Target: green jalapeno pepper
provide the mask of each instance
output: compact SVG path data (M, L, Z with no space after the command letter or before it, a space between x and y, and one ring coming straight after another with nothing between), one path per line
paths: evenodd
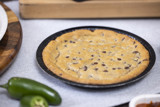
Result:
M48 107L48 103L47 102L43 97L39 96L29 95L30 96L26 96L22 97L21 101L20 102L21 107Z
M61 98L60 96L56 91L49 87L43 84L36 81L30 79L17 77L14 77L10 79L7 84L3 85L0 85L0 87L5 88L7 89L9 93L13 98L20 99L25 96L28 95L38 95L43 97L47 100L49 104L55 105L59 105L61 102Z

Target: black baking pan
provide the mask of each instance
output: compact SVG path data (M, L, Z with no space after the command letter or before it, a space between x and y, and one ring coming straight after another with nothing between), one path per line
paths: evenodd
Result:
M41 68L46 72L52 76L57 78L57 79L61 80L66 83L72 85L80 87L91 88L109 88L121 86L127 85L137 81L141 79L146 76L153 66L155 62L156 57L155 54L155 53L151 45L146 41L140 37L132 33L122 30L114 28L109 27L95 26L82 26L80 27L76 27L63 30L53 34L44 40L39 46L37 50L36 56L37 60L38 63ZM149 52L150 57L150 61L148 66L141 74L134 78L123 82L112 84L101 85L97 84L99 85L87 84L79 83L65 79L56 75L47 68L44 63L42 57L42 52L43 50L46 46L51 40L55 40L55 39L63 34L77 30L79 29L87 29L93 31L96 29L104 29L114 31L119 33L124 34L140 42Z

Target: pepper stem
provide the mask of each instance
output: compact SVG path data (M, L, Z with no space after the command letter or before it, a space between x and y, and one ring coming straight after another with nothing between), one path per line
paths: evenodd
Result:
M0 85L0 88L4 88L7 89L8 88L8 84L3 84L5 85Z

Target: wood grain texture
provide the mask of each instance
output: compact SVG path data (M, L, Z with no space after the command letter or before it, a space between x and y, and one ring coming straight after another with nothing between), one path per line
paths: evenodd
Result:
M21 45L22 39L22 31L20 23L16 15L6 6L1 2L0 3L4 8L6 11L8 18L8 27L6 33L3 38L0 42L0 75L4 73L6 70L11 64L14 60L19 51Z
M23 18L133 18L156 17L160 17L160 0L89 0L82 2L76 2L72 0L19 0L20 8L20 13Z

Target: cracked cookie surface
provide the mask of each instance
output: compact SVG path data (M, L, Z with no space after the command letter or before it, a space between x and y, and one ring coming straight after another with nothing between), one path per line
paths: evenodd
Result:
M80 83L89 84L110 84L117 83L131 79L137 76L143 72L145 70L149 63L149 53L141 43L123 34L108 30L99 30L101 29L93 31L87 30L78 30L64 34L54 40L50 41L46 47L44 49L42 54L43 58L43 60L48 69L57 75L68 80Z

